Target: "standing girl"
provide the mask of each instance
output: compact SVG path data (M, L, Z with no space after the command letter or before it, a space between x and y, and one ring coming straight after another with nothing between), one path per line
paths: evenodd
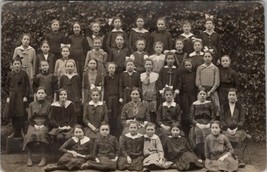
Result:
M162 54L163 50L163 43L158 41L156 42L155 42L153 46L154 50L154 53L156 54L154 54L149 57L153 59L153 72L160 73L161 70L164 66L165 60L165 56L166 55Z
M190 131L189 136L192 146L198 157L199 158L204 160L204 145L206 136L210 134L210 124L215 118L214 112L213 111L213 107L211 103L211 102L206 100L207 94L204 90L200 90L198 94L198 100L194 102L191 106L190 111L190 119L191 123L193 126Z
M124 42L125 44L125 40L122 34L118 34L115 39L116 46L109 51L109 57L108 61L110 62L114 62L117 66L117 68L116 73L121 74L125 69L125 57L130 55L130 53L129 49L125 47Z
M196 36L192 33L191 32L191 25L189 21L185 21L183 24L183 33L181 35L180 34L178 38L182 40L184 45L183 49L185 53L189 54L193 52L194 50L193 51L193 46L192 39Z
M26 72L22 70L22 63L21 58L17 56L16 58L12 60L12 71L8 73L7 79L6 82L7 94L8 96L6 102L7 100L8 106L7 117L12 119L11 120L13 131L13 133L8 137L10 138L15 137L19 137L20 133L23 137L24 136L23 129L25 124L26 110L25 110L29 95L30 91L30 87L29 78Z
M37 70L39 69L41 65L40 64L41 61L47 61L49 66L49 71L47 72L52 73L54 73L55 59L55 55L50 52L50 47L48 41L44 40L41 44L41 51L43 51L39 54L37 54L36 61L35 73L36 75L41 71Z
M93 59L92 59L90 60L89 60L87 65L88 67L87 71L85 71L83 75L82 86L82 97L83 103L84 105L88 103L91 99L90 90L96 87L102 92L103 88L102 89L104 82L104 77L102 73L98 72L97 67L98 69L98 65L97 60ZM101 97L100 100L103 100Z
M74 34L69 36L70 46L71 44L70 51L70 57L74 59L76 63L77 67L77 72L79 76L82 76L84 67L84 63L86 54L89 48L88 42L87 41L84 35L81 34L81 26L79 22L74 22L73 27L73 32Z
M152 32L151 35L149 42L149 46L150 54L152 54L153 50L153 46L155 42L159 41L163 43L163 50L169 50L171 49L173 45L172 46L172 41L170 32L166 30L166 20L163 18L158 18L157 21L157 31Z
M65 38L64 33L63 33L59 31L60 27L60 24L58 20L54 19L51 23L51 31L45 34L45 39L49 41L50 47L50 52L54 54L56 58L57 59L61 58L61 55L60 44L63 43Z
M89 51L88 52L86 56L85 64L88 64L88 62L90 59L94 59L97 60L98 66L98 72L104 74L106 73L105 69L107 60L107 54L102 48L101 50L102 44L102 40L100 38L97 38L93 39L93 49ZM87 67L89 66L85 65L84 70L85 71L89 68Z
M13 60L14 59L18 56L22 58L21 59L22 65L21 66L22 70L26 72L28 76L30 83L30 94L33 95L33 90L32 86L33 82L33 78L35 74L36 66L36 52L34 48L29 45L31 40L30 40L31 38L29 34L25 33L26 34L22 34L21 41L22 45L16 48L15 49L13 56Z
M100 126L103 121L108 122L108 118L107 113L108 113L107 109L106 104L101 101L100 100L101 95L100 91L96 88L95 88L91 90L91 96L92 100L88 103L86 103L84 109L83 122L86 127L85 130L85 135L94 140L96 139L99 134L99 132Z
M120 139L121 155L118 160L118 166L119 170L132 170L141 171L143 168L143 163L142 163L144 158L143 151L144 142L144 138L142 134L138 133L138 125L139 125L137 121L132 121L130 122L129 123L129 133L122 135Z
M189 53L187 53L183 50L184 48L184 44L182 39L176 39L175 44L175 51L176 49L175 53L176 57L175 55L176 59L176 66L177 66L179 70L183 68L183 61L187 58L188 54Z
M90 26L91 32L89 32L89 35L88 33L86 38L89 44L90 49L94 48L93 47L93 42L95 38L101 39L102 44L104 40L104 35L100 33L100 28L101 24L100 21L95 21L91 23Z
M67 61L68 61L70 53L70 47L67 45L61 44L62 46L61 45L61 50L62 58L61 58L57 60L55 66L55 71L54 69L55 74L58 78L59 80L61 76L66 73L66 69L65 69ZM77 70L74 71L77 72Z
M165 143L163 143L163 144L166 160L173 162L175 168L180 171L186 171L196 169L203 168L203 164L201 162L197 157L193 151L186 138L182 136L181 135L181 127L179 123L176 122L171 125L171 135L167 137L166 138Z
M137 51L136 42L139 39L144 39L146 44L148 43L150 35L148 30L144 29L144 18L142 16L138 16L136 19L136 28L132 28L129 34L129 48L131 53L132 53L136 51ZM147 46L143 49L146 51L147 51Z
M234 149L233 148L230 142L226 136L220 133L221 131L220 121L214 121L212 122L211 123L211 134L206 137L205 148L205 156L206 158L205 163L205 167L210 171L226 171L230 172L237 171L238 167L238 161L233 158Z
M108 33L106 41L106 47L108 52L110 52L111 49L117 47L116 42L115 44L115 40L118 35L122 35L123 39L125 42L126 45L128 41L127 40L127 36L126 31L125 33L122 29L122 21L120 17L115 17L114 19L113 17L112 23L114 27L114 29Z
M203 57L204 55L205 54L201 51L203 46L202 45L202 40L197 38L195 39L193 39L193 46L194 52L190 53L188 58L190 58L192 62L194 72L195 71L196 71L198 67L199 66L204 63Z
M28 167L33 165L32 160L32 151L35 144L38 144L40 148L42 157L40 162L38 166L44 166L46 163L46 159L47 147L50 142L50 139L48 134L49 130L48 123L48 117L50 113L50 106L51 108L50 102L46 100L46 91L44 87L39 87L37 90L36 94L37 100L33 102L29 105L29 109L28 118L29 124L27 133L24 138L23 147L23 151L26 147L27 149L27 156L28 154L27 163Z
M82 164L86 162L86 160L92 159L92 153L93 143L91 139L84 135L84 130L82 126L77 124L72 128L74 128L73 132L74 136L66 141L60 148L59 150L65 154L58 160L56 166L48 167L43 170L47 171L60 170L78 170L81 168Z
M52 103L51 108L50 119L50 123L52 127L52 130L48 133L51 135L54 142L56 141L57 146L61 146L67 139L71 138L73 130L72 129L73 126L76 122L76 115L74 112L74 107L72 102L68 100L67 101L68 95L67 90L61 89L59 91L59 100L56 102Z
M69 100L73 103L75 116L77 117L77 122L80 124L82 124L82 110L81 106L82 96L81 83L81 79L79 75L75 72L74 72L76 68L76 64L74 60L72 59L68 59L70 60L67 60L65 68L66 69L66 73L61 76L59 82L59 88L62 88L68 92L68 100Z

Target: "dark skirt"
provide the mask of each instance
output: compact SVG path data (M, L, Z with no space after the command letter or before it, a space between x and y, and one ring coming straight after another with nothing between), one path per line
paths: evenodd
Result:
M9 95L10 101L8 104L7 113L7 117L11 118L12 117L25 116L26 112L26 106L27 106L25 102L23 102L23 95L20 93L12 92L11 91Z
M88 166L89 164L89 169L94 169L102 171L108 171L115 170L117 166L117 163L110 160L109 158L101 156L102 157L98 157L98 158L100 161L98 164L96 161L92 161L92 160L87 161Z
M59 166L63 166L67 167L70 171L71 170L75 168L80 169L81 166L83 166L81 165L87 161L83 158L79 157L75 157L70 153L66 153L58 160L57 165Z
M204 166L200 161L199 163L197 156L194 154L188 151L187 151L183 153L182 154L179 158L178 160L174 161L174 163L176 166L178 170L186 170L190 169L190 165L194 164L195 166L199 168L203 168Z
M23 149L24 151L28 143L33 142L41 142L47 144L51 143L50 142L50 139L48 134L49 132L49 128L46 126L45 126L39 130L36 130L36 128L30 125L29 126L27 132L27 133L24 138L23 147Z
M67 139L72 137L73 135L73 129L67 130L61 130L57 128L53 128L49 133L50 135L55 136L56 136L60 135L65 136L63 137Z
M132 159L132 163L130 164L127 162L127 158L125 157L119 157L118 162L118 169L121 170L126 170L137 171L141 171L143 168L143 161L144 157L143 156L139 156L141 157L131 158Z
M89 137L89 138L94 140L100 136L99 131L97 132L92 131L91 128L87 127L84 128L85 134L85 136Z

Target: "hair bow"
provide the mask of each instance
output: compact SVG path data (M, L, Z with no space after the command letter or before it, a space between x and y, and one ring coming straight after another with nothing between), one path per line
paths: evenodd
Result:
M135 58L133 54L129 56L127 56L125 57L126 61L131 60L133 60L134 62Z
M209 52L213 53L215 51L213 49L209 49L206 45L203 50L205 52Z
M213 20L214 18L214 16L213 15L205 14L205 19L209 19Z
M175 50L165 50L164 52L165 56L167 53L175 53L177 51Z
M144 55L144 60L149 59L149 60L153 60L154 59L150 56L146 55Z
M108 19L108 25L111 25L113 21L113 18L109 18L111 19Z
M61 48L66 47L70 48L71 46L71 44L65 44L61 43L60 46Z
M193 43L197 41L202 42L202 39L194 37L192 37L192 41Z

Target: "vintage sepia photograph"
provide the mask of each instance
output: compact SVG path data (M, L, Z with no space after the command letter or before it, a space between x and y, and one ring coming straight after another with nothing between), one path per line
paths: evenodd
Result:
M1 157L1 172L50 172L83 171L87 172L108 171L172 172L179 171L206 172L259 172L266 171L266 147L265 42L264 1L103 1L4 1L1 5Z

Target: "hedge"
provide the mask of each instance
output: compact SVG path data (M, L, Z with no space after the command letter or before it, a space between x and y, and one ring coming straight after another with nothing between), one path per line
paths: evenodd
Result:
M79 21L82 27L82 31L85 35L88 31L90 22L97 18L102 22L102 31L105 33L112 29L108 24L109 19L115 16L120 16L123 20L123 29L128 32L134 25L135 16L142 14L145 18L145 27L152 31L156 30L156 19L159 17L165 17L167 22L167 26L173 37L173 38L182 33L182 24L184 20L188 20L192 23L193 33L197 34L204 29L204 20L205 12L215 16L215 31L221 35L222 39L222 53L230 55L232 59L232 66L238 73L241 82L241 86L238 99L245 105L246 111L246 129L253 137L255 141L264 141L266 133L265 128L265 93L264 32L264 8L262 3L258 2L208 2L192 1L188 2L148 1L113 1L69 2L64 1L60 2L6 2L2 7L2 41L1 52L2 68L2 87L4 86L6 77L9 70L9 63L15 48L20 45L20 37L23 32L29 32L33 37L31 45L37 50L39 50L39 41L45 32L50 29L50 24L51 20L56 18L61 21L61 28L65 33L70 33L74 21ZM2 88L1 90L2 96L2 110L5 103L6 95Z

